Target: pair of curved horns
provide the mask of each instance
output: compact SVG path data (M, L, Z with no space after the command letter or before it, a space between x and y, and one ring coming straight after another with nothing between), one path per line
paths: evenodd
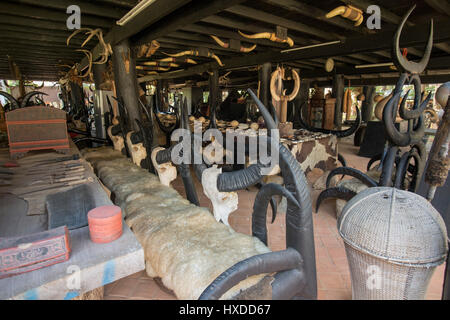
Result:
M276 89L276 81L280 81L284 80L284 72L281 68L277 68L277 69L272 75L270 84L270 88L272 97L277 101L281 101L282 97L277 94ZM292 91L290 95L285 95L283 92L283 96L287 97L288 101L292 101L297 95L300 88L300 78L298 74L295 70L292 69L292 74L295 82L293 91Z
M210 35L211 38L219 45L224 48L229 48L230 46L230 44L223 41L218 37L214 35ZM253 46L249 47L241 46L239 51L244 53L248 53L252 51L256 48L257 45L255 43Z
M287 43L290 47L294 47L294 42L291 37L287 37L287 39L281 39L277 37L275 33L266 32L258 33L252 35L246 34L238 30L238 33L243 37L250 39L267 39L274 42L285 43Z

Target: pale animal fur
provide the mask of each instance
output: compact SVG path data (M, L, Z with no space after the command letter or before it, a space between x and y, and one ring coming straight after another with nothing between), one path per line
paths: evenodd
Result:
M99 151L91 150L83 151L85 158L94 165L102 182L116 195L116 204L121 206L128 226L132 229L144 249L147 274L151 277L160 277L165 286L173 291L179 299L197 299L206 287L223 272L238 262L255 255L271 252L258 238L235 232L232 228L216 221L213 216L207 209L193 205L171 188L161 184L156 176L136 166L132 162L117 154L103 148ZM259 283L268 274L263 274L250 277L241 282L222 296L223 299L230 299ZM105 153L113 160L105 160Z

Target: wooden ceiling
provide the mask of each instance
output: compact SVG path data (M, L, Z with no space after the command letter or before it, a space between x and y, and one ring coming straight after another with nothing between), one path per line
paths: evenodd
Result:
M415 2L417 6L412 14L402 36L402 41L408 49L408 59L419 59L427 37L429 19L433 18L435 28L434 36L435 42L429 67L430 70L441 70L427 76L431 78L445 78L450 68L450 30L448 0L413 1L409 0L320 0L260 0L256 1L228 0L190 0L156 0L134 19L123 27L115 25L118 20L137 4L137 0L103 0L99 1L55 0L16 0L2 2L0 6L0 78L11 78L8 56L17 64L26 78L38 80L56 80L63 64L73 64L82 61L82 66L87 65L83 54L77 51L85 36L80 34L75 37L68 47L65 42L71 31L66 29L67 5L76 4L80 6L82 15L82 27L101 28L107 42L114 44L130 36L135 47L153 40L158 40L162 47L149 59L139 59L138 64L146 60L154 61L168 56L163 53L174 53L191 49L208 48L221 58L225 66L220 68L213 59L194 57L198 65L184 65L156 75L141 76L140 81L164 79L179 83L189 80L205 81L208 75L206 71L219 67L220 76L230 71L229 78L236 84L249 82L258 75L253 66L269 61L299 68L301 77L324 81L330 79L334 73L344 73L348 78L361 79L376 79L392 71L387 67L355 69L355 65L391 62L390 51L392 35L403 15ZM333 8L346 4L351 4L364 10L372 3L381 6L382 30L369 30L364 23L356 28L353 22L340 17L326 19L325 14ZM287 27L289 36L295 41L294 48L340 40L338 44L288 52L280 52L290 47L283 44L260 39L253 42L238 35L238 30L245 33L274 32L277 26ZM231 39L240 40L246 47L256 42L257 48L250 53L242 53L220 47L209 35L214 34L226 42ZM324 63L329 56L335 60L335 70L328 74L324 69ZM94 37L86 46L96 57L99 50Z

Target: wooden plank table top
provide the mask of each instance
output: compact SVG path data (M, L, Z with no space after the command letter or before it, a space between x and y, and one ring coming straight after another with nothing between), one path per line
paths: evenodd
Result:
M8 278L0 279L0 299L71 299L79 295L145 269L143 250L133 233L125 223L123 223L123 235L118 239L108 244L97 244L90 240L88 226L70 231L71 244L72 252L68 261ZM47 214L39 215L26 215L29 209L26 201L17 196L12 196L17 190L24 191L31 178L22 176L20 184L13 180L13 186L0 186L0 196L4 200L0 202L0 237L9 237L43 231L47 229ZM83 159L81 162L86 168L85 172L87 177L92 177L93 181L89 183L97 205L113 205L111 201L92 170L91 166ZM27 154L23 159L18 160L18 164L23 164L32 159L50 159L69 156L50 151ZM0 163L10 160L7 149L0 149ZM80 153L72 142L72 154ZM47 193L43 191L42 196L56 192L49 189ZM16 173L20 173L21 167L11 169Z

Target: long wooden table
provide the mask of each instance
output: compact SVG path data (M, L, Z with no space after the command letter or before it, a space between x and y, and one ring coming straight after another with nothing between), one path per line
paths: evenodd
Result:
M103 286L119 279L143 270L145 266L143 249L128 226L124 222L123 227L123 235L118 239L108 244L98 244L91 241L89 237L89 231L87 226L70 231L71 244L72 252L68 261L5 279L0 279L0 299L72 299L82 294ZM27 202L19 197L10 196L19 190L22 192L30 183L30 177L22 176L20 180L12 180L12 186L0 186L0 193L6 201L0 201L0 237L12 237L47 230L47 214L39 215L27 215L28 207ZM101 185L87 161L81 161L85 167L86 177L91 177L93 181L89 183L97 205L113 204ZM50 151L46 152L30 153L17 163L25 163L34 157L38 159L51 159L65 156ZM9 159L8 149L0 149L0 164ZM72 154L80 153L72 142L71 147ZM22 168L18 167L11 170L19 174ZM49 190L42 196L59 191Z

